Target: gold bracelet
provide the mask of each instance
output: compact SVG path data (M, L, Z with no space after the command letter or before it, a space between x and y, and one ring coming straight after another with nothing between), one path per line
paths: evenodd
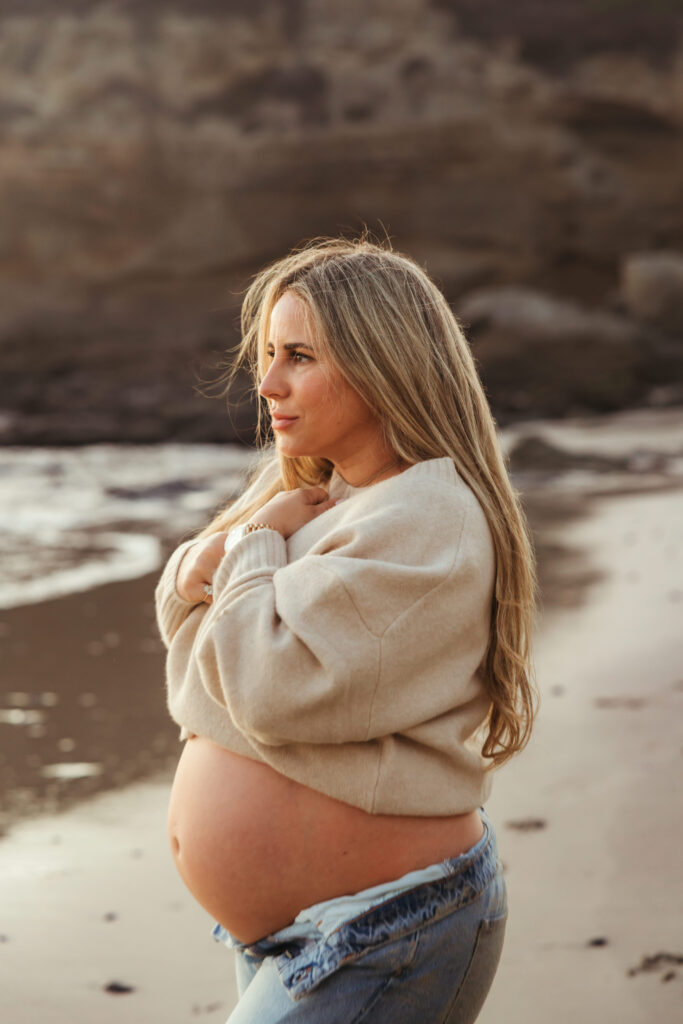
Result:
M224 550L226 554L245 536L258 530L265 529L271 530L279 533L274 526L264 523L244 523L238 525L229 531L225 541Z
M247 523L244 527L244 533L250 533L260 529L267 529L274 530L278 532L275 527L265 523Z

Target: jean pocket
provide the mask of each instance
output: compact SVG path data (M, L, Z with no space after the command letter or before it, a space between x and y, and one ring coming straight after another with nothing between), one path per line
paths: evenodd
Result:
M499 916L482 919L478 927L471 957L459 988L441 1024L470 1024L476 1020L492 984L502 952L507 918L507 911Z

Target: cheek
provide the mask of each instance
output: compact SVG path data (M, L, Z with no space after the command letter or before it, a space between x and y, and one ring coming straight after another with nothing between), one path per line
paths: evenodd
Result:
M370 408L357 393L355 390L347 387L343 395L337 397L335 404L335 409L340 417L352 425L358 426L368 424L375 419L373 412Z
M337 428L347 426L352 427L369 421L374 417L371 411L355 390L342 380L328 379L325 375L316 373L303 382L300 397L305 408L315 415L318 429L324 429L325 424Z
M299 398L302 408L317 415L335 416L337 411L344 407L338 391L322 373L309 374L306 379L302 381L300 387Z
M355 393L347 388L343 389L330 388L325 390L321 403L320 412L325 421L337 428L343 428L355 426L365 418L367 411L366 407L358 400Z
M335 397L325 380L312 380L306 384L305 393L305 401L306 407L312 410L319 411L333 405L335 401Z

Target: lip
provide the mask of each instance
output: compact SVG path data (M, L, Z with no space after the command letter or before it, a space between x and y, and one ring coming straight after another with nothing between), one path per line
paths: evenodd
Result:
M284 416L276 414L272 414L272 424L274 429L283 429L295 422L298 417L294 417Z

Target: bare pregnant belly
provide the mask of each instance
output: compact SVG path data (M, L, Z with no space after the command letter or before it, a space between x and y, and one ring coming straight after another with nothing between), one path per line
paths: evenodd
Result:
M169 808L169 834L176 867L193 896L213 917L243 942L252 942L287 925L306 906L397 878L408 872L464 852L477 842L484 830L478 811L447 818L371 815L286 778L268 766L223 749L207 739L195 737L186 742L175 777Z

